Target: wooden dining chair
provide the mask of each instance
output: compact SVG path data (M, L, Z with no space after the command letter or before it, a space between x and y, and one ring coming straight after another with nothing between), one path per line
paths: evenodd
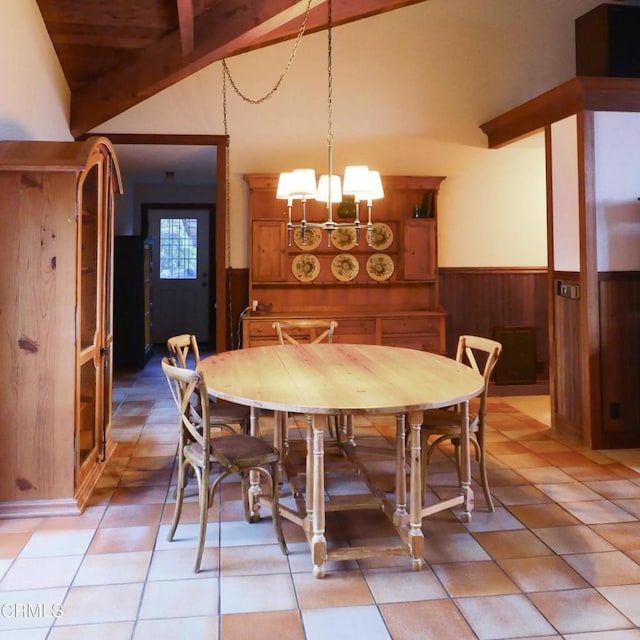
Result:
M495 511L489 487L486 465L485 444L485 424L487 399L490 377L502 351L502 345L498 342L486 338L468 335L461 335L458 340L456 360L466 364L482 375L484 380L484 385L477 399L479 403L478 412L469 414L469 435L480 470L481 483L488 508L491 512ZM461 414L458 407L428 410L423 412L423 423L421 427L422 467L422 479L426 478L427 467L435 450L444 442L450 441L454 444L457 469L460 478L460 454ZM435 440L429 441L433 435Z
M318 344L322 342L332 343L338 322L334 320L318 319L295 319L291 320L276 321L272 325L276 332L280 345L293 344ZM329 433L334 437L341 446L341 432L347 433L352 437L352 416L339 417L333 416L327 416ZM288 419L285 415L285 427Z
M339 324L333 320L311 319L296 319L294 320L280 321L274 322L272 326L275 330L280 344L296 344L305 343L316 344L325 341L332 344L335 330Z
M185 475L188 469L192 470L198 482L199 512L199 532L194 571L199 572L204 549L209 509L213 503L216 490L224 479L231 474L240 474L245 514L248 523L259 519L259 499L249 488L249 474L253 471L263 474L268 479L274 530L283 553L288 553L282 530L278 498L279 488L279 451L260 438L236 433L232 428L214 437L209 429L203 429L200 421L206 425L209 420L209 409L208 394L202 373L195 370L174 366L166 356L161 364L179 414L178 472L175 509L167 540L173 540L180 519L185 491ZM200 418L191 411L194 395L199 397L203 413Z
M240 425L241 431L245 434L249 434L251 411L249 407L218 399L211 399L209 403L209 423L211 427L227 426L236 424ZM167 349L177 365L182 368L192 368L197 370L200 364L200 353L196 336L192 334L183 334L168 338Z

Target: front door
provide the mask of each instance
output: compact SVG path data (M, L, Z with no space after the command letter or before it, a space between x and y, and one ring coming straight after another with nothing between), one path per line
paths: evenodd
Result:
M165 343L169 337L185 333L195 334L199 342L209 342L210 284L209 270L210 264L210 206L159 205L147 209L148 235L153 244L153 252L151 276L152 305L151 310L151 338L153 343Z

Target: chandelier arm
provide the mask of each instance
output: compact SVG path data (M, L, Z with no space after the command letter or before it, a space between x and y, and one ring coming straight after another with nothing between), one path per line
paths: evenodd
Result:
M228 79L235 93L243 100L251 104L260 104L271 98L278 90L285 77L288 73L292 65L302 38L305 32L311 6L312 0L308 0L304 18L300 28L295 42L284 70L272 88L263 96L257 99L251 98L242 92L237 85L231 75L226 59L222 59L223 72Z

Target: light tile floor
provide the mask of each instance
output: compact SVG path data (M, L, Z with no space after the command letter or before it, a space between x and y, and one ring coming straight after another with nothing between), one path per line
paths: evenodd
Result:
M115 382L113 437L119 444L88 507L81 516L0 520L0 637L18 640L121 640L206 639L315 640L368 639L448 639L565 638L571 640L640 640L640 450L590 452L553 436L549 429L548 395L490 398L488 446L490 478L497 507L493 515L487 511L478 485L472 522L462 524L455 509L424 519L425 565L421 572L411 571L407 557L329 563L326 579L313 579L308 549L301 531L288 521L284 524L290 555L281 555L266 508L263 521L249 525L244 522L238 482L227 482L211 511L202 573L192 573L197 526L196 504L187 504L175 542L167 542L166 535L173 508L176 415L155 357L140 374L119 374ZM328 537L332 545L387 543L395 532L378 511L327 514ZM378 417L356 420L358 440L392 448L394 419ZM432 491L439 496L453 495L456 479L452 459L446 453L435 456L428 475ZM331 446L327 455L334 471L326 484L328 495L339 495L358 487L359 480ZM366 465L383 489L393 484L393 457L372 456ZM292 417L292 439L303 438L296 417ZM271 425L268 415L261 420L266 433Z

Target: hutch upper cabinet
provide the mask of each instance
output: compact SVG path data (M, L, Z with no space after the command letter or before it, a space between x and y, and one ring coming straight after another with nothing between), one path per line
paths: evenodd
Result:
M121 192L121 180L113 148L107 138L95 137L83 142L0 141L0 262L0 440L2 444L2 464L0 468L0 518L7 517L80 513L114 445L110 441L112 374L112 287L114 194Z
M353 229L338 229L329 236L326 231L308 230L303 238L299 229L295 230L289 243L287 228L286 201L276 199L277 175L254 174L245 176L249 189L250 240L249 301L258 301L258 309L243 318L243 347L277 343L272 324L274 320L290 318L327 317L338 321L335 342L381 344L412 348L441 353L445 352L445 312L439 304L437 274L437 196L443 177L417 176L386 176L382 178L385 197L374 202L372 247L367 244L365 229L361 229L358 244ZM326 220L326 204L314 201L307 203L307 218L312 221ZM300 202L294 200L294 217L300 219ZM366 206L361 202L360 220L366 220ZM345 222L340 218L337 206L333 218L338 222Z

